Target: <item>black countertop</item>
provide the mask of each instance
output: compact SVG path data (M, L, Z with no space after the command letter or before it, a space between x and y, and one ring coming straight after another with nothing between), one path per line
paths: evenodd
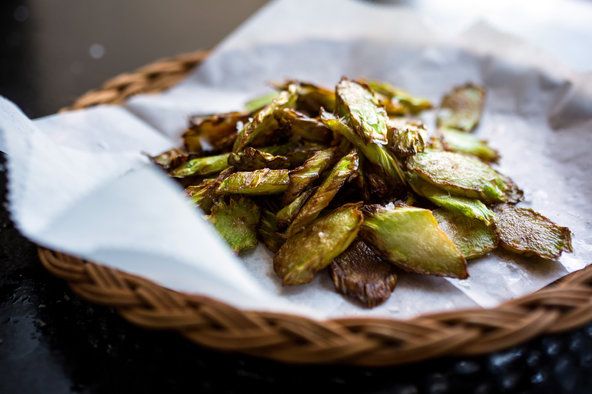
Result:
M63 282L46 273L37 259L35 246L23 238L13 226L3 205L0 211L0 393L135 392L141 393L208 392L222 393L249 392L299 392L329 390L333 392L420 393L499 392L592 393L592 324L572 332L537 339L521 346L487 356L458 359L443 359L401 367L376 369L329 366L316 367L287 365L240 355L221 353L198 347L171 333L145 331L126 322L111 309L89 304L76 297ZM82 93L117 73L135 68L156 58L194 49L211 47L265 0L237 1L176 1L174 10L168 2L137 0L121 2L113 0L97 2L68 0L42 1L19 1L5 0L0 3L0 94L16 102L31 118L50 114ZM1 171L1 194L5 197L5 173Z

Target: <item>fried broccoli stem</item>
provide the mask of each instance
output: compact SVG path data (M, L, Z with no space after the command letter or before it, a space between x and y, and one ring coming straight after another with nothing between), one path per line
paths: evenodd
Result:
M331 277L337 291L359 302L366 307L373 307L383 303L389 298L397 283L397 277L394 266L380 258L366 243L358 238L350 245L348 249L334 259L330 267Z
M332 137L332 131L317 119L309 117L304 114L289 108L285 108L280 110L276 111L276 118L282 128L288 129L291 135L304 140L322 143L328 143Z
M390 119L388 123L389 127L387 136L388 138L388 147L398 158L403 159L424 151L427 137L427 131L424 124L422 122L405 119Z
M251 99L245 103L245 110L250 113L252 113L259 110L272 103L274 99L280 94L276 91L273 91L268 93L255 97Z
M267 209L263 209L261 213L260 223L258 229L258 234L260 238L265 245L271 252L276 253L280 248L286 240L285 235L281 234L279 231L276 215L271 211Z
M240 131L233 146L233 152L239 152L254 141L256 138L273 133L278 127L278 123L275 116L275 112L279 109L293 107L297 97L294 90L289 87L289 90L281 91L271 103L256 113L254 117L247 122Z
M190 199L205 212L209 212L212 207L214 203L214 196L217 183L216 179L205 179L197 185L191 185L186 188L185 192Z
M225 153L219 155L195 158L188 161L171 171L170 176L177 178L182 178L190 176L203 176L218 173L225 169L229 166L228 161L229 153Z
M304 204L311 195L315 190L313 189L304 190L304 191L294 199L294 200L277 212L276 216L278 223L278 225L284 228L288 226L296 216Z
M309 198L300 210L288 228L287 233L289 237L293 235L317 218L321 211L326 208L342 186L356 173L359 160L356 151L352 151L342 158L332 169L313 195Z
M362 229L362 234L365 240L377 250L390 262L406 270L422 274L451 277L463 279L468 277L466 261L459 249L440 227L430 210L412 207L398 207L394 208L380 207L373 212L366 216Z
M381 145L387 145L387 125L388 117L384 108L380 107L377 99L371 91L366 87L356 82L345 79L343 79L336 85L337 113L344 118L358 136L366 143L375 143Z
M552 260L559 258L563 251L572 252L572 235L570 230L566 227L559 226L544 216L529 208L521 208L508 204L500 204L495 209L495 225L497 234L499 237L501 246L505 249L513 252L527 256L535 256L543 259Z
M203 116L195 116L190 119L190 126L182 136L186 150L191 153L200 153L207 150L222 151L231 147L237 134L237 127L248 119L249 114L245 112L230 112L227 113Z
M240 254L257 246L256 227L259 221L260 213L259 208L254 202L247 198L241 197L237 198L230 198L229 204L223 201L219 201L215 203L207 219L213 224L217 231L233 250L235 252Z
M222 181L217 189L218 193L225 194L265 195L283 193L287 189L289 182L289 172L285 169L276 170L264 169L247 172L236 172L228 176Z
M334 91L308 82L289 80L282 84L276 84L276 89L281 90L287 90L289 86L292 86L296 93L297 97L296 106L298 110L306 111L314 116L318 114L322 108L331 112L335 110L335 96Z
M236 153L231 153L228 159L228 164L242 171L249 171L266 168L275 169L287 168L290 167L290 162L288 158L284 156L278 156L250 147L246 147L243 151Z
M407 167L409 171L415 174L420 178L454 195L483 200L488 203L504 202L508 200L508 194L511 186L506 182L506 178L491 167L475 157L453 152L425 151L408 158Z
M488 225L493 224L494 213L484 204L480 200L457 196L453 196L449 193L429 183L424 181L414 174L408 174L408 182L414 191L421 196L426 198L436 205L449 211L457 213L469 218L476 219Z
M396 158L391 155L385 146L374 143L367 143L357 134L342 120L324 111L321 116L321 120L336 133L343 136L357 148L358 148L367 160L380 168L384 173L386 177L397 183L405 184L405 177L402 169Z
M479 220L476 220L456 212L439 209L432 212L442 229L452 240L460 250L466 259L472 259L486 255L497 247L498 239L496 234L492 227Z
M358 204L346 204L341 207L309 224L304 230L293 236L288 238L274 257L274 270L284 285L298 285L309 283L314 277L315 273L326 267L338 256L349 247L356 237L363 220L363 215Z
M475 156L486 162L496 162L499 158L499 154L495 149L491 148L485 140L482 140L471 134L464 132L451 129L443 129L439 130L444 149L448 151L463 153Z
M477 126L481 117L485 100L485 88L468 82L467 84L455 87L452 91L446 94L442 99L437 116L436 123L438 128L447 128L454 129L465 132L472 132Z
M384 97L386 110L389 115L406 115L410 114L414 115L433 107L432 103L427 99L413 96L409 93L386 82L378 81L371 81L361 80L361 82L366 84L375 92Z
M189 160L189 154L185 151L181 149L175 148L161 153L160 154L150 158L152 161L164 170L167 171L177 167Z
M320 176L334 161L336 154L336 148L329 148L317 151L299 167L290 172L290 183L283 197L284 204L289 204L307 188L315 182Z

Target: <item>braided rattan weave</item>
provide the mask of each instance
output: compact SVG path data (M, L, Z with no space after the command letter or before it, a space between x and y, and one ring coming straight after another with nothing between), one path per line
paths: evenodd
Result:
M188 339L201 345L227 351L235 351L288 362L303 363L336 363L377 366L401 364L446 355L471 355L490 352L520 343L541 334L571 329L592 320L592 266L571 274L554 284L537 292L508 302L496 308L466 310L426 315L407 320L368 318L347 318L318 321L295 315L240 310L211 298L172 291L143 278L39 247L39 256L42 263L50 273L67 281L74 292L89 301L113 307L127 320L144 328L178 331ZM206 52L196 52L158 61L133 72L117 76L97 90L86 93L65 110L79 109L101 104L116 104L135 94L160 91L175 84L206 57Z

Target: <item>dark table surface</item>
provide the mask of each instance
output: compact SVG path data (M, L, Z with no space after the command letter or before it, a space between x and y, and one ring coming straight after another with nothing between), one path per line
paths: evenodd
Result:
M135 392L143 393L204 392L297 392L328 390L346 392L407 393L511 392L592 393L592 324L569 333L544 337L502 352L475 358L443 359L401 367L376 369L329 366L316 367L286 365L239 355L221 353L198 347L171 333L144 331L124 321L113 310L80 301L63 282L45 272L37 259L35 246L18 234L3 205L0 211L0 393ZM200 48L211 47L265 1L186 1L164 2L143 0L111 1L21 1L3 0L0 4L0 94L16 102L31 118L50 114L109 77L141 65L159 57ZM5 197L5 173L1 171L1 194ZM226 12L232 2L233 12Z

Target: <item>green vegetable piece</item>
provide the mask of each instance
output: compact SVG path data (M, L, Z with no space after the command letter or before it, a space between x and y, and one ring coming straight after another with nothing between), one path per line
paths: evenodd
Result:
M388 134L388 146L393 153L399 158L405 158L424 151L427 138L427 131L424 124L419 121L404 119L390 119L388 123L389 127Z
M250 113L257 111L268 105L272 103L274 99L280 94L276 91L273 91L268 93L258 96L250 100L245 103L245 110Z
M243 122L247 121L249 114L244 112L231 112L227 113L203 116L195 116L190 119L190 126L182 136L186 150L191 153L200 153L204 150L210 150L221 151L229 149L232 145L237 135L237 129Z
M513 252L527 256L537 256L543 259L551 260L559 258L563 251L569 252L573 252L571 240L571 232L568 228L559 226L540 214L529 208L521 208L506 204L502 204L495 208L495 219L496 231L499 237L501 246L505 249Z
M455 87L454 89L443 97L437 116L437 128L451 128L466 132L471 132L476 128L480 120L484 105L485 97L485 88L471 83Z
M375 92L383 96L386 100L385 106L388 114L391 115L400 115L417 114L425 110L431 109L433 105L428 99L416 97L407 92L388 83L379 81L363 81Z
M286 156L276 156L254 148L246 147L243 151L236 153L231 153L228 159L228 164L239 170L250 171L265 168L276 169L287 168L290 166L290 162Z
M449 193L423 180L411 173L408 178L408 183L417 194L426 198L436 205L454 213L460 214L468 218L476 219L488 225L493 223L494 213L484 204L480 200L450 195Z
M334 91L325 88L311 83L301 81L289 80L284 83L276 85L276 89L285 90L292 86L296 93L297 97L297 101L296 106L298 110L301 110L311 114L314 116L320 112L321 108L332 112L335 108L335 96Z
M306 202L300 210L287 230L288 237L293 235L317 218L321 211L326 208L342 186L344 185L357 170L359 161L356 151L352 151L341 159L333 168L312 196Z
M259 221L260 212L258 206L252 201L246 198L231 198L228 204L222 201L215 203L208 218L218 232L236 253L240 253L255 248L257 244L256 227Z
M285 236L279 232L278 225L275 214L269 210L265 209L261 211L260 225L259 223L258 234L260 238L265 245L271 252L276 253L285 241Z
M259 148L261 151L275 155L279 155L287 157L290 162L290 166L293 167L301 165L317 151L327 148L322 144L307 141L299 142L292 141L285 144Z
M197 175L202 176L214 174L220 172L228 167L228 160L229 154L225 153L223 154L206 157L195 158L188 161L175 169L170 173L172 177L181 178Z
M230 175L221 182L217 190L219 193L234 194L257 195L264 195L282 193L287 189L289 182L289 175L288 170L284 169L276 170L263 169L250 172L237 172Z
M480 139L471 134L464 132L451 129L442 129L440 132L442 136L442 140L445 150L467 154L475 156L487 162L496 162L499 158L499 153L488 145L486 141Z
M468 277L466 261L461 252L454 243L439 226L431 211L424 209L412 207L402 207L394 208L380 207L366 217L362 229L362 233L366 240L379 251L389 261L409 271L424 274L450 277L463 279Z
M342 135L361 151L365 158L370 162L381 168L387 178L396 182L405 183L405 177L400 165L394 157L392 156L384 145L373 143L367 143L346 124L340 119L324 111L321 116L321 121L336 133Z
M159 155L150 158L152 161L166 171L179 166L184 163L189 159L189 154L185 151L181 149L175 148L159 154Z
M212 207L214 203L213 199L215 190L217 185L216 179L205 179L197 185L191 185L186 188L185 192L195 204L201 208L205 213L209 212Z
M454 212L440 209L433 211L433 213L443 231L450 237L460 250L466 259L473 259L485 255L494 250L497 246L498 240L494 230L483 222Z
M284 227L284 228L289 225L298 213L304 204L310 196L314 191L314 189L310 189L304 191L299 195L290 203L277 212L276 216L279 226Z
M409 158L407 162L408 169L424 180L436 185L452 194L483 200L488 203L503 202L508 199L507 193L510 189L503 176L491 167L475 157L453 152L425 151Z
M293 89L286 91L281 91L275 99L268 105L256 113L255 116L246 123L238 134L233 146L233 152L239 152L254 141L258 137L267 135L275 131L279 126L275 117L275 112L280 109L294 106L296 99L296 95Z
M274 269L284 285L298 285L310 282L313 278L315 273L326 267L350 245L356 237L363 220L363 216L358 204L347 204L322 217L313 222L302 231L287 239L274 258Z
M371 91L359 83L345 79L342 79L336 87L337 109L340 115L344 117L357 135L366 143L375 143L381 145L387 145L387 122L388 118L385 110L378 105L378 101Z
M337 291L354 299L367 307L373 307L383 303L389 298L397 283L397 276L393 265L381 259L366 243L357 238L349 247L349 248L337 257L330 266L331 277Z
M309 117L304 114L289 108L285 108L276 112L276 118L280 125L290 131L291 135L298 137L304 140L323 143L328 143L332 137L332 133L330 129L317 119Z
M317 151L299 167L290 172L290 183L284 195L283 200L284 204L289 204L291 202L315 181L319 178L322 173L333 163L336 153L334 147Z

